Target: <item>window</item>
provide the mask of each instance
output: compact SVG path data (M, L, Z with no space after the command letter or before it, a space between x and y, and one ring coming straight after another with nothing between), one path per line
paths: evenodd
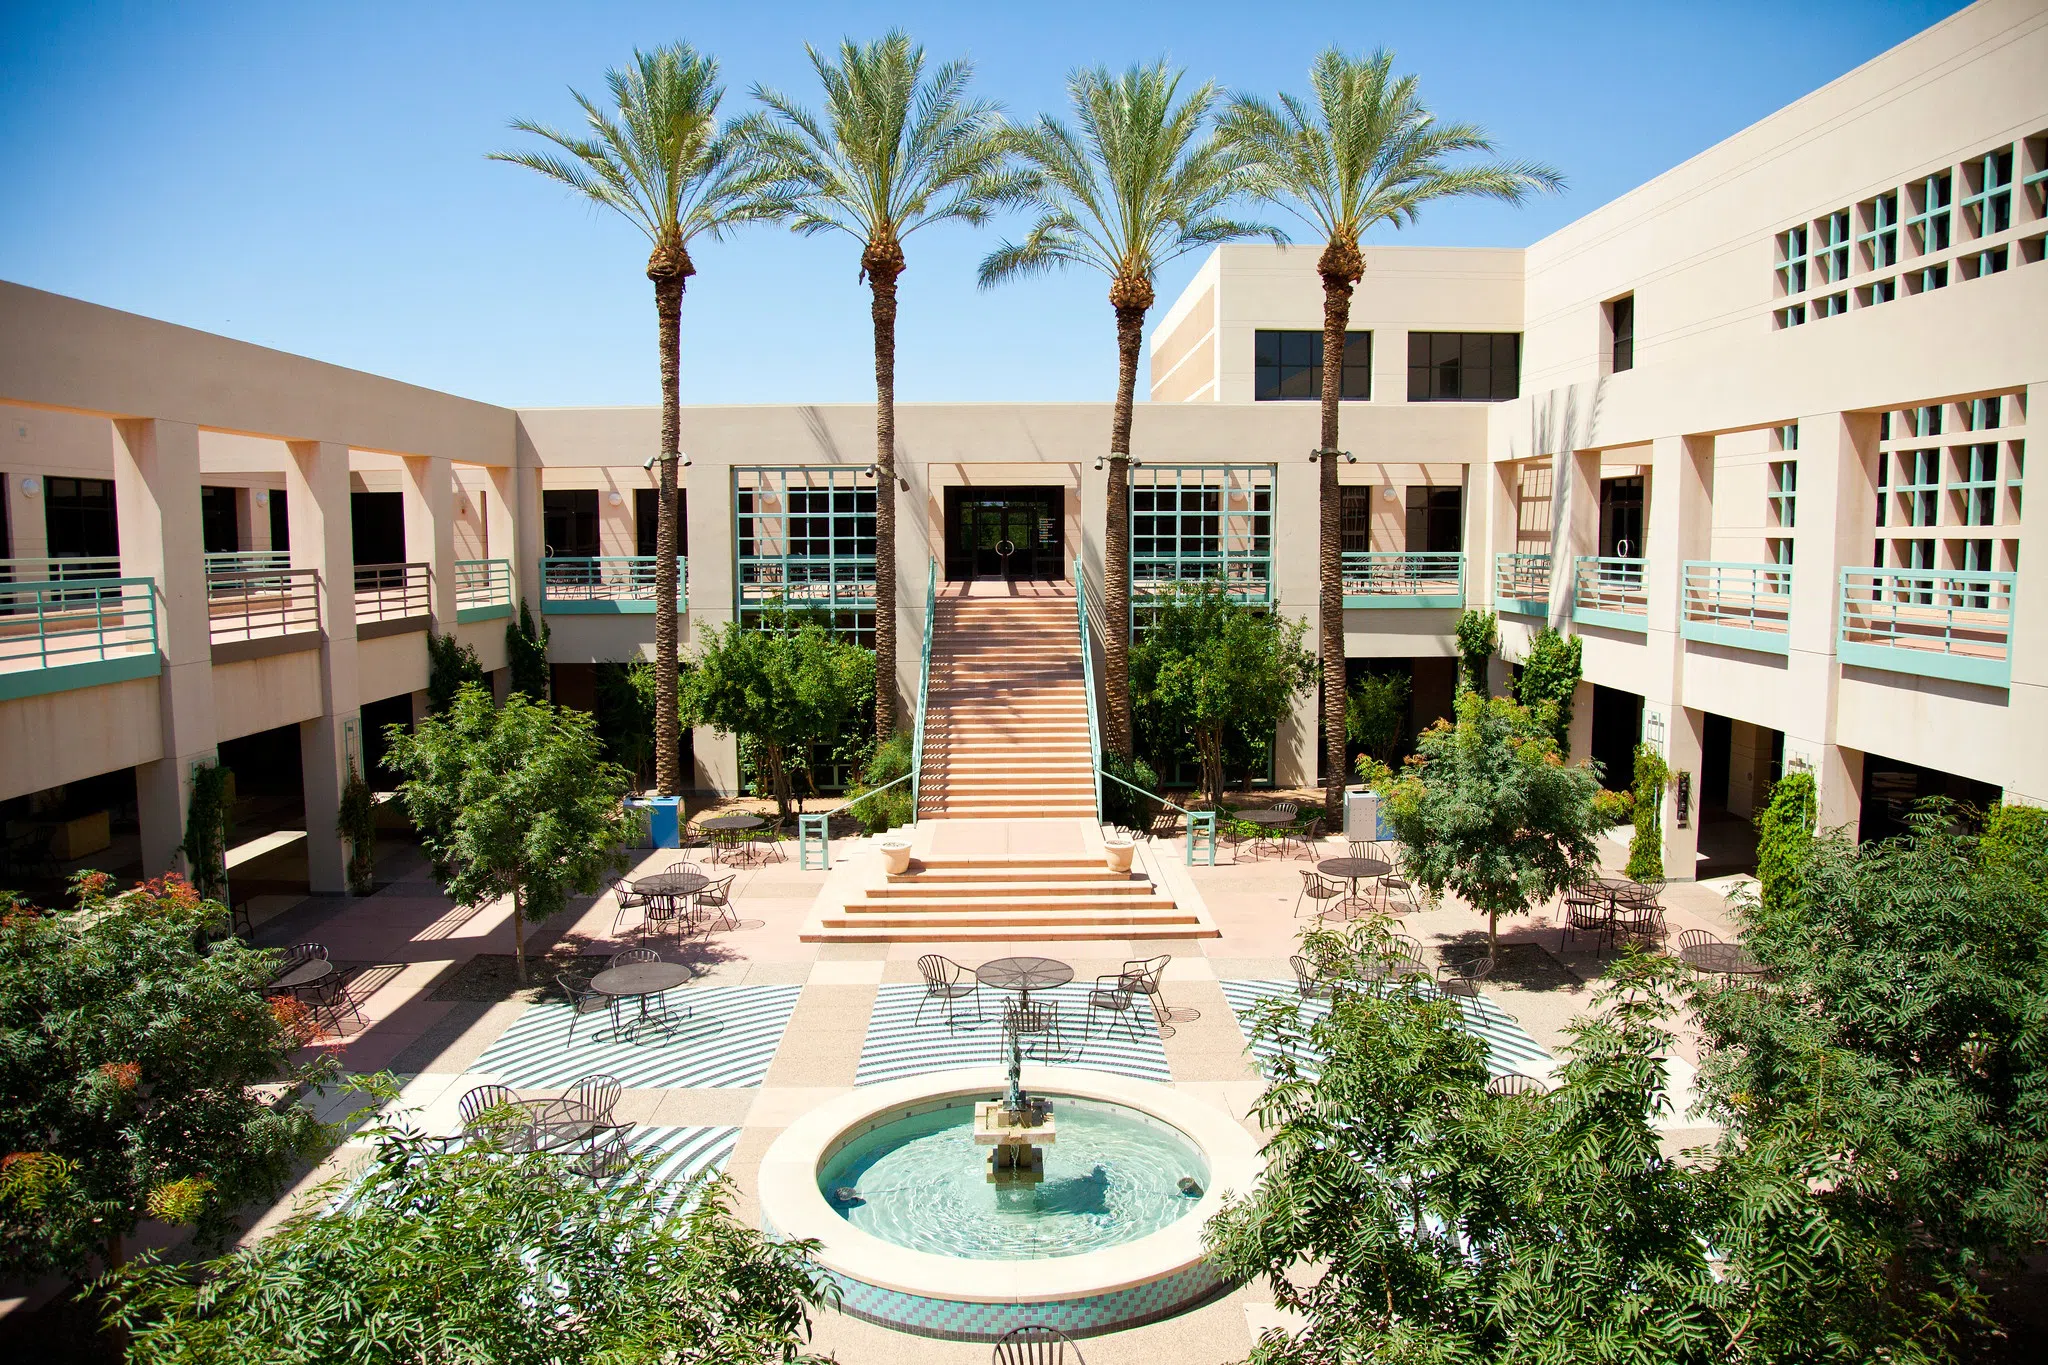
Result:
M1850 213L1844 208L1816 221L1813 260L1823 283L1839 283L1847 278L1850 272Z
M544 554L551 557L580 558L598 556L600 544L599 531L598 491L594 489L544 490L543 495Z
M654 488L640 488L635 490L636 555L653 557L657 552L659 505L659 490ZM679 487L675 492L676 514L676 554L686 557L688 552L687 491Z
M1456 552L1462 549L1463 487L1438 487L1411 485L1406 490L1406 549L1410 552Z
M1772 461L1769 466L1769 489L1768 498L1773 512L1773 523L1776 527L1790 529L1796 526L1797 460Z
M1778 234L1779 263L1777 270L1780 295L1792 295L1804 292L1807 286L1808 229L1803 224Z
M743 622L754 621L759 610L779 607L818 612L829 618L832 628L866 648L873 644L875 569L875 491L870 477L856 469L812 467L735 467L732 474L736 552L735 605Z
M269 493L269 512L271 548L275 551L288 551L290 539L286 489L272 489Z
M1905 524L1916 527L1929 527L1937 524L1939 484L1939 452L1931 449L1900 451L1900 482L1897 489L1904 499Z
M1866 219L1871 229L1857 240L1864 246L1865 268L1880 269L1896 265L1898 261L1898 194L1891 193L1878 196L1866 205Z
M1340 510L1341 550L1347 553L1362 553L1371 551L1370 525L1374 487L1344 486L1340 488Z
M1909 291L1916 293L1925 293L1945 287L1948 282L1948 268L1946 263L1925 268L1908 275Z
M237 500L238 490L231 487L201 486L202 545L205 553L231 553L240 550Z
M1632 293L1613 300L1607 306L1611 340L1610 360L1612 373L1621 373L1633 369L1633 352L1634 330L1633 325L1634 303Z
M1260 401L1283 400L1319 400L1322 395L1323 337L1320 331L1255 331L1255 399ZM1371 332L1347 331L1340 399L1368 400L1371 395Z
M50 477L45 480L45 519L48 556L54 559L118 556L118 533L113 483L109 480Z
M1996 444L1977 444L1958 451L1961 475L1954 487L1961 497L1961 524L1973 526L1992 526L1996 521L1998 448Z
M2002 425L2003 405L2001 395L1974 399L1965 411L1965 429L1975 431L1994 429Z
M1517 398L1519 391L1519 355L1521 339L1520 333L1444 333L1409 332L1409 401L1503 401Z
M1818 319L1842 314L1848 310L1847 295L1845 291L1818 298L1814 304L1813 315Z
M2009 263L2008 249L2003 246L1962 257L1965 278L1980 278L2006 270Z
M1782 329L1802 325L1806 320L1806 310L1804 305L1792 305L1776 311L1777 325Z
M1911 188L1920 206L1920 211L1907 219L1906 226L1915 236L1922 254L1946 249L1951 241L1952 178L1948 171L1929 176Z
M1976 165L1976 174L1979 181L1979 189L1963 201L1963 209L1972 218L1978 236L1987 236L2007 230L2012 224L2013 151L2010 147L1988 153Z
M1268 602L1271 595L1273 466L1147 466L1134 471L1130 494L1132 587L1139 596L1174 582L1206 581L1226 584L1239 601Z
M1895 300L1897 293L1897 284L1895 279L1884 279L1872 283L1859 289L1860 303L1864 306L1873 306Z

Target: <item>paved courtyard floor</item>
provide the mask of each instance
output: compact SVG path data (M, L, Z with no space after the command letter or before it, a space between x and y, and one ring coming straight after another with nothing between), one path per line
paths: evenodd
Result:
M742 1218L756 1218L753 1181L766 1148L795 1117L859 1084L996 1060L994 1013L982 1025L917 1022L919 954L937 951L969 964L1022 952L1069 961L1080 983L1132 959L1170 952L1163 994L1174 1012L1172 1029L1094 1036L1066 1061L1174 1085L1256 1129L1247 1115L1262 1086L1238 1013L1293 987L1288 961L1305 922L1293 914L1305 861L1269 858L1191 870L1220 937L1199 940L1012 944L811 944L798 937L826 874L783 862L739 870L734 889L739 925L682 950L701 975L685 992L689 1016L613 1039L603 1014L576 1020L556 996L494 1000L479 968L512 951L508 906L456 909L438 892L416 850L399 847L379 863L385 886L370 898L311 898L259 929L261 943L321 942L352 974L363 1009L335 1042L349 1071L394 1071L426 1132L454 1132L458 1097L491 1080L533 1097L559 1092L589 1072L609 1072L627 1083L617 1115L636 1124L634 1145L676 1178L715 1168L733 1179ZM1603 965L1589 940L1566 944L1552 908L1499 926L1516 966L1467 1009L1467 1025L1487 1040L1494 1069L1543 1073L1573 1018L1589 1006ZM1253 1286L1161 1323L1086 1341L1090 1362L1241 1361L1259 1329L1277 1320L1269 1297ZM988 1346L913 1337L829 1312L816 1321L815 1349L850 1363L987 1361ZM528 927L528 954L604 956L635 937L609 896L576 902L553 922ZM1729 934L1724 885L1674 883L1663 896L1671 936L1694 926ZM1405 928L1430 950L1484 943L1485 920L1454 902L1403 918ZM1682 1037L1671 1072L1680 1105L1689 1102L1693 1041ZM366 1148L351 1141L307 1177L301 1191L361 1157ZM1665 1120L1672 1151L1712 1136L1680 1114ZM682 854L649 852L634 873L661 870ZM257 1237L292 1205L294 1194L262 1216L250 1233ZM327 1117L339 1117L362 1100L338 1095L325 1100ZM870 855L841 840L835 857ZM1621 847L1606 845L1609 864L1619 867Z

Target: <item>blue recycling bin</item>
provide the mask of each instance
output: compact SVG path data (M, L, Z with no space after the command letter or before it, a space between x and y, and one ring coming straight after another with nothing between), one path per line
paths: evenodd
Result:
M680 848L682 798L665 796L637 800L630 804L645 810L649 823L650 846L656 848Z

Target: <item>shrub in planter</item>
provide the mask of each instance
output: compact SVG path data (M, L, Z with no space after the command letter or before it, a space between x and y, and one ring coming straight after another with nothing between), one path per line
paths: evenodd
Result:
M1146 832L1155 812L1159 809L1158 778L1153 768L1142 758L1125 758L1111 751L1103 755L1103 770L1144 790L1147 796L1105 779L1102 783L1102 814L1106 823Z
M1636 881L1660 881L1666 876L1662 856L1662 793L1670 775L1668 767L1657 751L1646 745L1638 745L1635 757L1633 805L1634 809L1634 834L1624 875Z
M860 782L848 796L858 798L908 774L912 759L912 735L901 731L877 746L862 770ZM869 833L877 833L914 822L912 784L903 784L855 805L852 813Z

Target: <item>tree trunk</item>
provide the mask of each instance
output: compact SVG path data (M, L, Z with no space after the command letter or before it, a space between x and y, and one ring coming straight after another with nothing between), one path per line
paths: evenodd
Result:
M1210 803L1220 811L1223 801L1225 782L1223 767L1224 744L1220 731L1214 732L1204 731L1199 734L1199 742L1204 787Z
M875 678L875 732L878 743L892 737L898 725L897 646L896 484L894 387L897 280L904 267L901 246L892 239L870 244L863 256L863 267L871 287L877 410Z
M680 307L686 279L695 271L681 242L658 244L648 260L647 275L654 285L658 320L660 377L662 401L661 446L657 454L659 481L655 578L655 671L656 675L655 740L656 787L661 796L679 796L681 791L678 685L678 595L676 503L679 450L679 335Z
M1354 239L1337 238L1328 243L1317 264L1325 292L1319 471L1320 550L1319 563L1319 654L1322 666L1322 704L1324 737L1323 778L1325 808L1333 819L1341 815L1346 778L1346 682L1343 607L1341 497L1339 482L1339 421L1344 351L1352 289L1362 275L1363 259Z
M1488 957L1489 961L1496 961L1498 948L1497 925L1498 911L1490 908L1488 912L1489 924L1488 930L1489 942L1489 948Z
M1129 649L1131 630L1131 573L1129 555L1129 460L1135 386L1144 319L1155 297L1150 279L1119 277L1111 283L1110 299L1116 315L1119 370L1108 468L1103 577L1105 664L1105 689L1108 701L1108 747L1126 761L1133 755L1132 717L1129 684Z
M516 979L521 985L525 984L528 978L525 947L524 916L522 899L519 891L515 889L512 894L512 914L515 945L515 965Z

